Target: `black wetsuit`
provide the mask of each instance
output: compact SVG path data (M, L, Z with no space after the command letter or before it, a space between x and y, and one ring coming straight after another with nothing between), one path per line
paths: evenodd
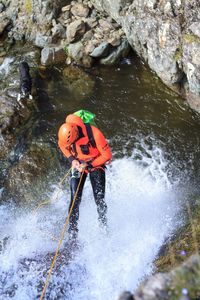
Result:
M94 197L97 207L98 216L99 222L101 227L106 227L107 223L107 219L106 214L107 210L107 206L104 199L105 195L105 172L104 168L96 168L96 169L90 172L89 175L93 191ZM82 180L81 181L77 195L75 200L73 209L70 218L68 231L72 236L76 237L78 230L79 208L81 201L82 193L86 178L87 178L87 174L85 172L82 177L78 171L74 171L76 172L72 172L70 180L71 198L69 209L69 212L73 201L73 200L79 184L80 179Z

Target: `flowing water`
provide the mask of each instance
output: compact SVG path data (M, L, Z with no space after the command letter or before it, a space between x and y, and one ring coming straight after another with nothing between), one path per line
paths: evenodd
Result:
M44 140L49 138L55 141L58 128L64 121L66 114L82 108L95 112L97 116L97 123L108 139L113 152L113 161L107 170L106 201L108 205L108 216L109 234L105 235L98 226L96 207L93 198L90 184L87 180L84 191L80 211L78 248L70 248L66 236L46 293L46 299L91 300L116 299L117 295L124 290L134 290L143 279L154 271L153 262L160 248L184 221L184 202L199 194L199 139L200 119L198 114L191 110L184 101L167 89L136 57L123 61L119 67L94 69L89 71L89 77L93 84L86 80L79 91L70 89L70 83L62 80L58 70L52 71L45 88L49 98L39 97L40 114L33 128L33 135ZM49 187L51 204L42 208L34 214L28 205L19 207L11 202L0 206L1 251L0 258L0 299L39 299L45 279L67 214L69 201L69 186L61 190L56 183Z

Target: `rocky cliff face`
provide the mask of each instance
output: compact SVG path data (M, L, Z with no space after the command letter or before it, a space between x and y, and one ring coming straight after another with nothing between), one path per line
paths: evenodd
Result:
M200 2L197 0L121 0L92 0L92 2L97 9L105 11L121 25L125 33L130 44L136 51L149 65L167 85L179 92L188 97L191 105L199 110L200 92Z
M199 0L90 0L77 1L61 0L57 1L47 0L43 1L39 0L24 0L12 1L2 0L0 3L0 15L1 19L0 30L0 36L7 28L9 37L16 40L24 39L33 41L36 45L42 48L54 44L58 44L64 48L70 44L68 55L75 59L74 52L83 52L82 58L77 59L78 63L90 67L93 59L90 55L94 48L100 46L102 42L109 44L112 39L111 47L113 47L113 40L116 40L115 35L106 38L101 37L101 42L97 40L104 32L105 26L97 22L102 16L96 13L93 9L92 5L100 12L116 21L125 34L128 41L132 47L149 65L166 84L189 99L190 104L200 111L200 4ZM114 29L108 23L110 32ZM114 41L114 47L116 47L116 41ZM97 43L93 45L92 40ZM88 55L85 59L85 53ZM119 36L117 32L117 40ZM73 36L73 40L69 39ZM51 51L55 52L55 48ZM105 24L105 17L103 21ZM80 37L82 40L80 44Z

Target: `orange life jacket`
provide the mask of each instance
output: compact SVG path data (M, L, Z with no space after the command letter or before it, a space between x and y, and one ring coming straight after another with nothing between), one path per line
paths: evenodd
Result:
M97 128L91 125L92 133L97 147L93 147L90 142L87 132L86 127L81 118L73 114L67 115L66 122L69 123L75 124L82 129L83 136L79 138L76 142L69 147L66 147L66 137L64 136L60 137L58 143L59 146L64 155L68 158L73 157L71 158L77 159L84 162L91 162L93 167L101 166L107 162L112 158L112 154L109 146L104 136L101 131Z

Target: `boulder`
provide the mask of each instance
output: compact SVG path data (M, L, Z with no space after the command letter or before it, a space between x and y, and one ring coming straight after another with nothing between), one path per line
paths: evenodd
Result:
M71 11L71 12L74 16L83 17L87 18L87 17L89 13L89 7L81 3L76 3L76 4L72 6Z
M36 35L36 37L34 43L37 47L41 48L48 47L46 46L51 45L52 41L52 37L50 36L43 35L42 33L38 32Z
M87 67L91 67L93 63L93 59L87 54L85 52L85 47L82 42L78 42L76 43L70 44L67 48L68 56L72 58L75 62L81 66Z
M159 273L152 276L144 281L134 293L134 300L153 300L184 299L198 299L199 289L200 263L200 258L198 254L192 256L184 263L180 266L167 273Z
M41 64L45 66L49 66L59 64L65 62L66 58L66 54L62 47L46 47L42 49L41 54Z
M106 65L112 65L117 64L120 60L122 58L126 57L131 49L129 44L127 40L125 40L127 39L123 40L120 46L119 46L110 53L109 56L106 57L101 59L100 62L101 64Z
M52 145L37 143L32 143L25 153L20 157L19 161L11 166L8 171L6 179L4 183L5 189L3 193L3 198L11 198L15 201L19 203L25 202L29 204L33 202L41 202L45 189L48 193L47 187L48 185L55 175L57 169L59 175L59 164L57 160L57 153L56 149L53 149Z
M84 22L81 20L77 20L73 22L67 27L67 37L68 43L71 43L79 40L84 34L86 30L85 22Z
M95 58L102 57L104 57L108 55L110 48L110 46L108 42L102 42L99 46L94 49L90 55L91 56Z

